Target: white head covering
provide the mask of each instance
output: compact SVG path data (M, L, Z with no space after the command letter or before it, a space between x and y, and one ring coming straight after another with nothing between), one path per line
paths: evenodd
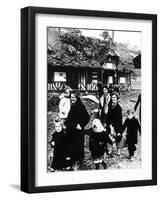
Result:
M102 124L100 120L98 119L94 119L92 125L92 129L95 125L97 129L96 132L100 132L105 131L105 129Z

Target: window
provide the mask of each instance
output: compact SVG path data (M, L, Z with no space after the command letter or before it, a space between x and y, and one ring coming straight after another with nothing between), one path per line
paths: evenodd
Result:
M93 71L92 72L92 81L93 83L97 83L98 81L98 77L97 72Z
M113 78L114 77L110 76L108 78L108 83L111 84L113 83Z
M66 72L54 72L54 81L57 82L66 82Z
M112 63L105 63L103 66L103 68L108 69L115 69L114 64Z
M126 77L120 77L120 83L126 83Z

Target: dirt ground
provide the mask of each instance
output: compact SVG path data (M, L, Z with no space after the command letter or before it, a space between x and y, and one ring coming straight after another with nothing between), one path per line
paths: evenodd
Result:
M141 167L141 135L140 137L138 133L138 138L137 151L136 151L134 156L134 160L132 161L127 158L128 156L128 152L126 144L121 150L120 148L120 155L118 155L114 152L109 158L109 156L103 159L105 160L107 165L107 169L106 170L116 169L139 168ZM49 173L51 171L50 167L51 163L52 162L53 152L50 146L51 135L54 130L53 129L53 123L54 119L58 114L58 104L59 102L58 98L58 94L53 94L55 95L49 98L48 99L48 160L47 164ZM125 92L121 93L119 102L122 108L123 112L123 123L126 117L126 113L127 109L132 108L133 108L139 95L140 91L133 91L129 92ZM92 161L88 143L89 143L89 137L85 135L85 143L84 147L85 155L84 161L82 165L78 167L78 170L90 170L95 169L95 165ZM97 104L90 100L82 100L85 105L91 117L90 121L86 127L87 130L91 125L91 123L94 117L91 113L91 110L94 109L99 106ZM139 112L138 114L139 109L137 109L136 114L135 114L137 119L138 117ZM100 163L99 168L99 169L103 169L103 167Z

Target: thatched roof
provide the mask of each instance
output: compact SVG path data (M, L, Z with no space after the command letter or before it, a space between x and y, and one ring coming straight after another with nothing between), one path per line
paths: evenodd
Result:
M126 45L126 44L119 43L116 45L116 49L115 53L116 52L120 59L120 61L118 67L121 70L127 70L127 71L132 69L134 68L133 61L133 57L131 53L130 52L130 51Z
M134 65L136 69L140 69L141 67L141 52L140 54L136 56L133 60Z
M126 69L133 67L133 61L131 56L128 50L124 47L119 44L114 43L111 39L107 40L102 40L95 38L83 36L80 31L75 29L71 29L64 31L62 29L54 28L48 28L48 63L54 66L64 66L69 67L67 66L82 67L91 67L93 68L102 67L103 63L107 62L107 60L109 56L117 58L119 58L114 61L116 61L118 65L118 69L122 70L123 68Z

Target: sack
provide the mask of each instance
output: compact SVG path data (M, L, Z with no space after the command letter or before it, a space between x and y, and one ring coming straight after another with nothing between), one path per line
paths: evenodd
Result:
M117 146L119 149L123 149L121 148L125 147L126 141L127 140L126 136L123 135L121 140L118 144L117 142Z

